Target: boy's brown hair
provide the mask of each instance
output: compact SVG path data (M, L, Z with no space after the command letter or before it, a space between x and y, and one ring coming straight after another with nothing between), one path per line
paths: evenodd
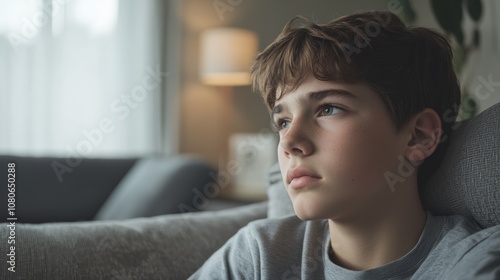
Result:
M254 89L261 93L269 109L285 94L295 89L308 77L313 76L319 80L347 83L363 83L372 87L381 97L393 121L396 131L400 131L415 114L426 108L434 109L440 117L443 129L441 143L433 154L418 168L418 186L424 185L440 163L444 155L450 134L460 106L460 93L459 82L453 69L451 48L445 37L430 29L419 27L408 27L394 14L387 11L373 11L344 16L325 24L316 24L302 17L297 17L289 21L275 41L257 56L251 70Z

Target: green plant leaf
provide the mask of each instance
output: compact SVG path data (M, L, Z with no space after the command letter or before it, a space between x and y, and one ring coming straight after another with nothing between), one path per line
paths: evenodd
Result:
M463 47L464 41L464 37L461 25L463 16L462 4L462 0L431 0L431 4L435 17L437 20L439 25L447 32L453 34L459 44Z
M431 3L436 20L437 19L438 23L445 31L452 32L460 28L463 15L462 6L462 0L431 0Z
M473 34L473 44L474 48L478 48L480 45L480 33L478 29L476 29L478 28L474 29Z
M400 3L403 11L402 12L404 18L407 23L412 23L414 22L416 18L416 14L413 8L413 7L409 1L410 0L400 0Z
M461 73L462 70L465 64L467 56L467 52L462 46L458 45L453 48L453 62L454 68L457 73Z
M469 14L474 21L477 22L480 20L482 13L483 8L481 0L465 0L466 7Z
M463 32L461 28L458 29L454 31L451 32L454 34L454 35L458 43L462 46L464 46L464 36Z
M413 23L415 21L416 17L416 13L414 9L410 0L387 0L387 4L389 11L393 12L399 16L400 16L403 21L408 25Z
M477 103L473 97L471 96L466 92L464 95L464 98L461 107L462 114L462 118L463 120L468 119L474 116L477 112Z

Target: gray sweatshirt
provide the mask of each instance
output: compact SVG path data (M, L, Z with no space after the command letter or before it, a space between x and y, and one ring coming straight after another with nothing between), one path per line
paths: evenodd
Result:
M451 279L500 279L500 225L482 230L475 222L462 216L434 216L428 213L424 230L414 248L404 256L397 260L377 268L361 271L348 270L333 263L329 258L330 240L328 221L302 221L295 216L255 221L243 228L205 262L203 266L188 279L270 279L274 280L311 279Z

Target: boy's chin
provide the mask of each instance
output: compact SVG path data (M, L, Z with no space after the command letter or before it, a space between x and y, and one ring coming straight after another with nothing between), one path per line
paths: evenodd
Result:
M314 220L318 220L327 219L327 215L322 211L316 207L299 206L294 204L294 211L297 217L302 220L305 221Z
M319 216L311 215L303 215L296 213L297 216L300 220L305 221L323 220L327 219L327 218Z

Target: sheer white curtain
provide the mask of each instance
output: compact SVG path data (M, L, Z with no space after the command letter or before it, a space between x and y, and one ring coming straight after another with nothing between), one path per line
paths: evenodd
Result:
M15 0L0 0L0 154L66 156L134 156L160 152L161 146L162 93L168 76L163 69L162 35L164 29L161 1L109 0Z

